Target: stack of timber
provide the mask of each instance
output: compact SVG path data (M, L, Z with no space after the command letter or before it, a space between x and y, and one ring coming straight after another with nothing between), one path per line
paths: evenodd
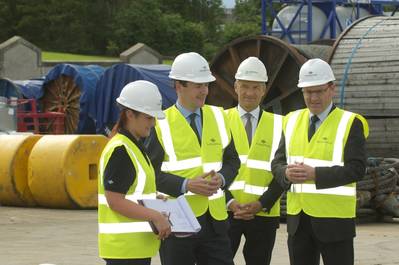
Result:
M399 153L399 17L379 17L369 17L359 20L351 25L335 42L330 60L331 65L337 79L336 104L347 110L359 113L367 118L370 126L370 134L367 145L368 156L391 157L398 157Z

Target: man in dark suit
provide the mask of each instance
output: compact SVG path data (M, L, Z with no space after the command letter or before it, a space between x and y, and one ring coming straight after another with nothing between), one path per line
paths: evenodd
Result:
M291 265L308 265L319 264L320 253L325 265L352 265L354 261L353 239L355 235L356 194L356 183L365 175L366 163L365 140L368 135L368 126L366 120L360 115L346 111L334 106L332 102L335 87L333 82L335 78L331 68L328 64L320 59L310 59L300 69L298 88L301 87L307 108L290 113L285 117L282 138L274 159L272 163L272 172L281 185L287 187L287 216L288 244Z
M282 128L282 116L261 110L260 104L268 90L266 83L268 78L266 69L262 61L255 57L247 57L239 66L235 75L236 81L234 86L238 99L238 106L227 110L227 114L236 149L239 155L241 162L239 173L226 193L227 204L230 211L229 216L230 225L229 232L233 253L236 254L243 235L246 239L243 248L243 253L246 265L266 265L270 264L276 236L276 231L279 226L280 208L280 203L279 199L284 190L280 186L272 177L270 165L280 140Z
M162 242L160 252L161 261L163 265L208 265L233 265L233 257L227 232L228 228L224 191L231 184L237 174L240 163L228 125L226 113L220 107L205 105L205 100L208 93L208 83L215 80L210 71L207 61L197 53L184 53L175 58L169 76L174 82L178 98L176 104L165 111L166 118L164 121L158 120L155 128L156 132L149 141L148 152L157 176L157 188L161 191L176 197L184 193L202 228L198 234L184 238L170 237Z

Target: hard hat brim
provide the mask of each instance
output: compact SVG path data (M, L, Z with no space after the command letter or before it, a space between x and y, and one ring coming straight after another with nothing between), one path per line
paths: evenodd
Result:
M160 119L164 119L165 117L165 115L163 111L153 111L155 112L151 112L145 113L155 118Z
M324 85L332 81L333 81L335 80L332 80L328 81L322 81L306 82L299 82L297 85L297 87L302 88L316 86Z
M212 75L211 75L207 77L194 77L190 78L186 77L182 77L171 75L169 75L169 78L173 80L186 81L187 81L195 83L209 83L214 81L217 79Z
M247 78L243 77L245 78L239 76L235 76L235 79L238 80L248 81L259 82L267 82L268 80L269 79L253 78Z
M116 99L117 103L126 108L137 111L137 112L144 113L151 116L152 117L159 119L164 119L165 117L165 115L163 111L162 110L156 111L142 110L144 109L134 107L127 104L121 100L119 97Z

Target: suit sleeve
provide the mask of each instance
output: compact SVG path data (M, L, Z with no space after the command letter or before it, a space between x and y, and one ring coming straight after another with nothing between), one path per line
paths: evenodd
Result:
M223 162L222 167L219 173L222 174L225 180L225 184L223 188L226 190L231 185L235 178L238 173L239 168L241 163L237 152L235 148L234 142L233 138L231 138L231 142L229 144L225 149L223 155Z
M366 159L365 140L362 122L356 118L354 120L348 136L347 142L344 149L344 166L322 167L316 167L316 188L319 189L335 187L344 185L361 180L364 177L366 169Z
M273 176L276 181L284 190L288 190L291 184L288 180L285 174L285 173L287 166L287 161L285 149L286 149L285 144L285 137L283 131L282 134L278 148L276 151L274 159L272 161L271 167Z
M161 168L165 153L165 152L157 137L157 136L154 128L150 135L146 140L145 144L147 147L147 152L150 159L154 168L156 176L156 182L157 190L164 193L168 194L174 197L177 197L182 194L181 190L184 180L184 178L176 175L161 171Z
M283 188L277 181L274 177L272 181L269 185L268 190L263 193L259 199L262 205L262 208L266 210L265 211L269 212L271 209L281 196L285 190Z

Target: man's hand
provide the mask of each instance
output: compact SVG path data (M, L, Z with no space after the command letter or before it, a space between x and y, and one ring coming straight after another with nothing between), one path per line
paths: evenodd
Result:
M193 193L205 196L210 196L216 193L221 184L217 184L219 183L218 178L221 178L219 177L214 177L215 173L214 171L210 171L210 172L205 173L187 181L187 190L193 192ZM209 178L210 176L210 180L208 180Z
M235 213L241 210L242 209L242 205L233 199L230 204L229 203L228 210L229 210L234 213Z
M249 220L253 219L258 212L261 211L262 207L261 203L259 201L255 201L250 203L244 204L240 204L234 201L229 205L229 209L233 211L235 220L236 219Z
M293 183L303 183L306 181L315 179L315 168L305 164L301 163L297 163L293 164L289 164L286 169L286 175L287 179Z
M222 179L221 175L212 170L210 173L211 179L209 181L209 185L215 187L216 189L216 190L222 187L223 182Z

